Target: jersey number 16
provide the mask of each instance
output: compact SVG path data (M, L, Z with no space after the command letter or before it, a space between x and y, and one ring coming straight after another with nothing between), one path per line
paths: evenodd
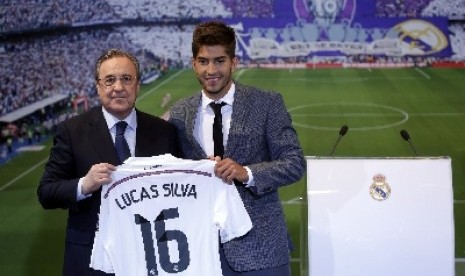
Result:
M186 235L182 232L178 230L165 230L165 220L177 218L179 217L178 208L171 208L169 209L164 209L159 213L154 222L154 228L156 236L156 247L158 248L159 262L162 269L168 273L178 273L186 270L190 263L190 255L188 247L188 243ZM151 223L147 219L136 213L135 218L136 224L140 225L144 245L145 257L147 266L148 276L159 275L158 270L153 239ZM176 241L178 246L179 256L179 261L175 263L171 262L169 254L168 241Z

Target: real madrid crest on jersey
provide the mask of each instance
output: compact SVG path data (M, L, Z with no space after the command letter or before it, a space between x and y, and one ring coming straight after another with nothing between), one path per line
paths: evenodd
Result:
M389 197L391 193L391 188L386 181L386 177L381 174L377 174L373 176L374 183L373 181L373 183L370 187L369 191L372 198L378 201L383 201L389 198Z

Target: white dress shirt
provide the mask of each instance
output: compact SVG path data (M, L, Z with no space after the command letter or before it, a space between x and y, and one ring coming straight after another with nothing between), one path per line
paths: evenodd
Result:
M214 154L213 127L214 117L214 111L209 104L214 101L206 96L203 90L202 92L201 104L198 109L194 125L194 137L208 156L213 156ZM223 143L224 148L226 149L229 133L231 123L231 119L233 111L233 106L235 90L235 84L233 83L224 97L214 102L219 103L223 102L227 104L221 108L222 117ZM250 186L254 185L252 172L246 165L245 168L248 174L249 180L245 185Z

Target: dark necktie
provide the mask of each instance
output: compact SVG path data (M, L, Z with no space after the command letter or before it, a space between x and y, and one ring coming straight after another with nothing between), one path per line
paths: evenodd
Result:
M222 159L224 152L223 138L222 123L222 119L221 108L226 104L225 102L217 103L212 102L210 105L212 108L215 114L213 126L213 130L214 152L214 156L220 156Z
M126 160L130 156L130 152L128 144L124 136L124 133L127 126L127 124L125 121L121 121L116 124L116 125L115 148L121 163Z

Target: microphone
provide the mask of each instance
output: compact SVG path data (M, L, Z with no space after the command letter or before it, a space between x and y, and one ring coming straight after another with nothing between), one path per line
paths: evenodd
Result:
M344 125L340 128L338 138L332 149L329 154L329 156L333 156L333 154L336 148L342 137L343 136L347 133L348 129L348 126L346 125Z
M416 150L411 141L409 133L404 129L403 128L400 132L401 137L406 141L408 142L416 157L417 155L418 157L418 154Z

